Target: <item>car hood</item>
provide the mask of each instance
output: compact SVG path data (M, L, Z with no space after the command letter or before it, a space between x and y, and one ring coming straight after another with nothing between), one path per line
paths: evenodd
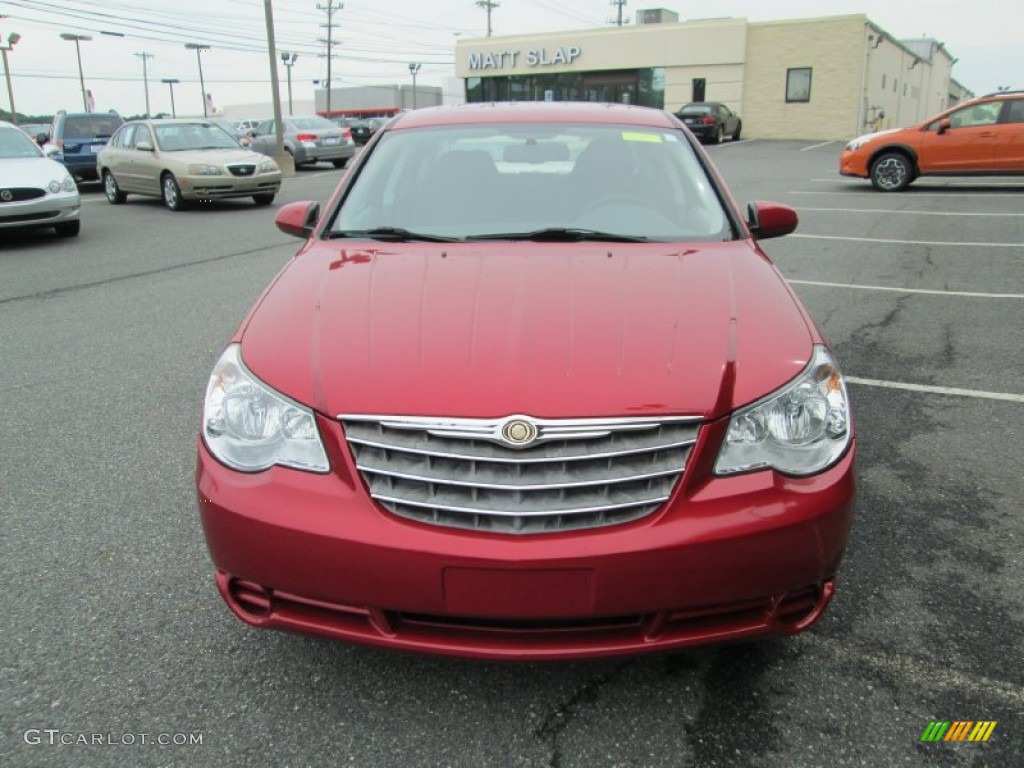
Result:
M451 244L389 244L367 250L324 240L309 245L283 270L241 328L242 357L252 372L277 390L324 413L490 417L519 413L544 418L628 415L641 413L713 416L763 396L797 375L809 358L816 335L777 269L748 241L702 244L682 249L662 244Z
M7 187L34 187L46 189L50 181L63 181L65 177L69 175L67 169L60 163L51 159L40 156L25 158L10 158L0 159L0 185Z

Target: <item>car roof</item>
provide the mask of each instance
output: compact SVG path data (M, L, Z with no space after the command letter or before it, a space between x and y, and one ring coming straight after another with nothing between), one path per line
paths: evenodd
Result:
M462 124L485 124L503 122L530 122L612 124L675 129L679 127L665 111L653 108L613 103L579 102L490 102L466 104L457 106L431 107L400 113L388 127L398 130L413 128Z

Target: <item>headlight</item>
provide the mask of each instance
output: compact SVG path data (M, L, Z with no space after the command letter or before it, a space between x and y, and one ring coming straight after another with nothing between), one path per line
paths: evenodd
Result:
M204 406L203 433L206 444L213 455L225 464L237 470L251 472L264 470L276 464L314 472L328 472L329 465L312 410L269 388L248 371L241 360L239 344L228 346L215 366L208 385Z
M216 165L204 164L193 164L188 166L188 175L222 175L224 172L222 168Z
M268 159L261 162L258 169L260 173L270 172L279 170L277 165L272 159Z
M48 184L48 188L50 192L55 194L61 192L61 182L55 180L51 180Z
M803 372L785 387L752 405L736 411L731 418L727 435L716 462L715 474L723 475L771 467L784 474L802 476L816 473L832 465L844 452L852 436L847 392L837 365L825 346L816 346L811 361Z
M77 190L77 188L73 178L69 175L64 177L60 187L66 192L73 192Z

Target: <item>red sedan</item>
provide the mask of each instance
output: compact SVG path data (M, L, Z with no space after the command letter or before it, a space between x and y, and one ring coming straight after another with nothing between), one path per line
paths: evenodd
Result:
M294 202L280 210L276 225L306 241L253 307L213 370L206 395L197 469L198 504L221 595L245 623L400 649L494 659L562 659L635 653L805 630L819 618L831 599L849 528L854 496L854 437L847 395L836 361L795 295L757 243L793 231L797 215L786 206L755 202L742 217L703 150L670 114L626 105L518 103L418 110L401 115L382 129L347 171L328 206Z

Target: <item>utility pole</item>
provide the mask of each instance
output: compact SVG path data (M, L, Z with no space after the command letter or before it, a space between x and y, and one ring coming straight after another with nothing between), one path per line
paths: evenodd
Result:
M147 60L153 58L153 54L145 52L134 53L135 56L142 58L144 76L145 102L146 107L145 111L145 115L147 119L151 117L150 108L150 104L148 88L148 77Z
M486 9L487 15L487 37L491 37L492 33L491 15L493 9L499 7L499 3L492 0L476 0L475 4L479 7Z
M278 74L275 37L272 6L272 0L264 0L265 18L271 76L273 104L275 127L275 140L273 158L280 164L284 161L283 136L283 126ZM294 166L289 169L283 169L287 175L294 171Z
M621 27L624 23L628 23L628 21L624 22L624 7L628 0L610 0L610 4L617 7L617 26Z
M331 98L332 80L331 71L332 65L333 29L336 25L333 22L333 14L344 7L342 3L334 4L334 0L328 0L327 5L317 4L317 9L323 11L327 14L327 23L319 26L327 28L327 52L326 109L327 117L330 117L331 111Z
M7 55L9 51L13 50L14 45L18 43L21 37L18 33L10 33L8 37L7 45L0 45L0 52L2 52L4 71L10 105L11 121L14 125L18 125L17 115L11 82L9 66Z

